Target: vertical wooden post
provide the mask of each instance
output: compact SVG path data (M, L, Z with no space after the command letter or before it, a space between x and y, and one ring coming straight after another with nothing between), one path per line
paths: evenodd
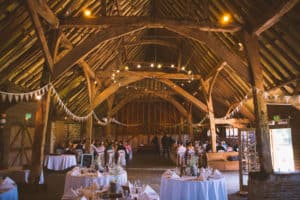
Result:
M30 177L29 178L29 182L33 184L38 184L43 165L44 155L45 140L47 131L48 119L50 105L51 99L51 92L52 91L48 90L47 94L43 96L41 100L36 104L38 104L36 113L35 124L34 137L32 149L32 160Z
M193 139L194 136L193 131L192 120L193 122L192 117L192 113L189 113L188 117L187 121L188 119L188 130L190 138Z
M112 96L108 98L107 101L107 105L108 109L107 112L107 116L108 118L112 117L111 114L110 115L112 109L114 100L114 96ZM107 138L111 138L112 136L112 124L110 123L109 122L106 126L106 136Z
M258 35L251 35L245 31L244 31L243 35L251 72L252 78L253 95L254 105L256 120L256 127L257 149L260 161L261 172L268 173L272 173L272 164L270 144L270 140L268 124L268 120L267 107L264 101L263 96L264 89L263 84L263 74L262 67L260 63L259 48Z
M211 141L212 146L212 150L213 152L217 152L216 143L217 138L216 135L215 119L213 105L211 94L207 102L208 109L208 113L210 122Z
M6 126L6 115L4 111L5 110L1 108L0 111L0 169L4 169L8 168L9 153L10 147L10 136L8 128Z
M201 78L200 82L202 86L202 91L205 98L208 110L208 113L210 124L211 141L212 147L212 152L217 152L216 143L217 138L216 135L215 119L214 112L212 97L211 93L212 89L212 85L210 85L208 81L203 81ZM213 83L214 82L210 83L213 84Z

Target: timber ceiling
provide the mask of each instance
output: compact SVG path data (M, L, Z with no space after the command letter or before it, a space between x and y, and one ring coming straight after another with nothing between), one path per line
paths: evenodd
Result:
M11 92L25 92L37 89L45 84L43 71L48 70L51 81L65 104L75 115L83 116L89 112L91 105L99 116L106 116L107 105L102 93L114 91L109 96L114 96L114 107L123 99L133 94L152 95L162 100L161 94L172 96L181 104L189 102L191 97L178 95L180 88L200 101L205 102L201 90L203 90L198 77L211 81L218 70L219 72L212 90L216 117L222 117L244 99L251 89L251 81L243 36L245 32L258 35L259 45L260 63L263 69L264 90L272 91L278 95L299 95L300 91L299 77L300 73L300 5L297 0L231 0L181 0L177 1L169 0L42 0L35 1L11 0L0 0L0 90ZM227 25L221 25L220 20L224 13L230 13L233 20ZM248 118L253 110L251 104L245 104L241 112ZM181 74L184 78L174 79L168 84L161 79L175 74ZM207 113L200 108L196 118L200 119ZM83 9L89 9L92 16L88 18L83 15ZM88 89L89 85L96 88L94 92ZM157 64L163 65L159 70ZM147 102L147 97L141 99ZM150 67L153 62L155 67Z

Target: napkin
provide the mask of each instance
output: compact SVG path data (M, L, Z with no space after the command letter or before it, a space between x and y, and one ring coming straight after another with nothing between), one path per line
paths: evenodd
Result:
M81 174L79 170L75 170L71 171L71 176L80 176Z
M218 179L223 177L222 173L218 170L216 169L215 168L210 176L211 178Z
M10 178L8 177L6 177L2 182L0 185L0 190L8 190L14 187L15 182Z
M144 200L157 200L159 199L159 195L153 190L151 186L147 185L146 186L143 191L142 194L141 194L139 199Z
M84 196L83 196L79 199L82 200L89 200Z
M3 180L2 184L8 185L6 184L11 185L15 184L15 183L11 178L7 177Z
M175 178L180 178L180 176L178 176L174 171L170 177L170 178L177 179Z

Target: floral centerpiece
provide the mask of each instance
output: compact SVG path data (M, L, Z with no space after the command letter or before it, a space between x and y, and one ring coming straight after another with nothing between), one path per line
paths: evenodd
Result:
M188 157L187 162L186 174L190 175L195 176L197 175L198 167L198 163L199 157L195 155L189 155L189 159Z

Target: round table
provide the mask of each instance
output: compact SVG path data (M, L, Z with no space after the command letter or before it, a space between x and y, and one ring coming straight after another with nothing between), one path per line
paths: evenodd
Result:
M163 173L161 180L160 191L160 200L181 200L185 199L192 200L200 200L198 199L205 200L228 200L227 193L225 179L224 177L217 179L211 179L203 181L197 180L196 177L187 176L179 178L170 178Z
M0 188L0 200L18 200L18 190L16 185L8 189L1 189L1 185Z
M47 155L45 156L44 165L47 169L58 171L61 171L77 165L76 156L74 155L60 154L62 155Z

